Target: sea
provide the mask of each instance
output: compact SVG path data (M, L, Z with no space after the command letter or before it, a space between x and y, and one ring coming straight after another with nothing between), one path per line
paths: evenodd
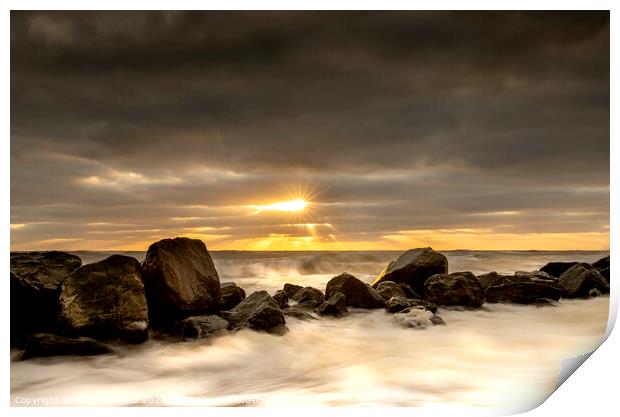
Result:
M470 311L440 308L438 313L447 324L423 329L402 328L386 311L353 309L345 318L322 318L310 321L287 318L288 331L283 337L244 329L205 339L172 343L158 339L135 346L117 346L115 354L92 357L57 357L18 361L20 351L11 350L11 405L16 406L288 406L468 406L502 410L527 410L543 402L556 388L562 359L588 353L600 345L607 326L609 296L583 300L562 300L554 307L486 303L481 309ZM234 281L248 293L264 289L272 293L288 282L323 289L330 278L346 271L369 283L401 252L387 251L332 252L277 252L211 251L221 282ZM507 273L536 270L549 261L594 262L610 253L606 251L458 251L442 251L448 259L450 272L471 271L476 274L492 271ZM85 264L98 261L114 253L77 251ZM141 262L145 252L114 252L136 257Z

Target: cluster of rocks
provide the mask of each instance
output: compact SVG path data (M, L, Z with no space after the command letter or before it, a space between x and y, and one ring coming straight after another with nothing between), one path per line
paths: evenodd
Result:
M550 305L562 298L591 297L609 292L609 256L592 264L553 262L536 271L504 275L493 272L475 277L471 272L448 273L448 262L445 256L429 248L411 249L389 264L371 286L345 272L330 279L324 290L287 283L272 295L263 290L248 295L234 282L221 283L210 254L202 241L188 238L162 239L151 245L142 264L132 257L114 255L96 263L82 265L79 257L62 252L11 252L11 344L24 349L23 358L60 355L90 355L111 352L108 342L142 343L151 336L164 336L180 339L209 337L217 333L245 328L282 335L287 332L286 319L316 320L325 316L338 318L348 315L354 309L382 309L393 315L394 322L405 327L419 328L446 323L437 314L438 306L468 308L480 308L485 302Z

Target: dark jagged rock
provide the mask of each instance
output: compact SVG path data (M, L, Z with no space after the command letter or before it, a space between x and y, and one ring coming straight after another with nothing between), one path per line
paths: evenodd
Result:
M226 311L222 311L222 317L230 323L229 329L237 329L245 327L255 330L278 334L283 334L287 332L284 316L277 302L264 289L253 293L231 310Z
M291 307L288 307L282 311L285 317L296 318L294 319L305 320L316 320L316 317L313 316L303 309L295 306Z
M178 324L175 333L179 335L181 339L192 338L205 338L210 336L219 331L227 329L229 325L229 322L216 315L204 315L202 316L191 316L184 319Z
M377 286L376 291L387 301L394 297L407 297L405 291L397 284L391 281L384 281Z
M552 284L533 281L527 282L511 282L504 284L496 285L492 286L486 290L486 301L490 303L507 303L530 304L535 303L541 299L559 300L561 293L560 289Z
M576 262L549 262L539 270L549 274L554 277L558 278L567 270L578 263Z
M501 275L494 271L488 273L476 276L477 278L485 290L492 286L502 283L501 281L505 279L505 275Z
M562 291L562 298L580 298L587 297L591 295L590 291L594 289L598 290L602 294L609 293L609 285L603 276L591 265L584 263L578 263L562 274L557 284Z
M601 259L600 259L592 264L593 267L605 278L608 283L610 282L610 256L607 256Z
M523 280L524 281L530 281L548 283L554 283L558 281L558 278L547 273L543 271L516 271L514 274L514 279L519 281Z
M284 293L286 294L289 299L292 299L298 291L304 288L303 286L287 283L285 283L283 289Z
M276 301L281 309L287 308L288 304L288 297L286 293L282 290L279 290L274 293L273 297Z
M234 282L226 282L220 284L221 300L221 310L228 310L233 308L243 300L246 296L245 291Z
M60 300L60 324L62 329L70 335L82 335L102 339L120 339L133 343L143 342L148 336L148 311L144 288L141 278L139 262L135 258L119 255L113 255L99 262L85 265L76 270L63 282Z
M325 301L325 296L320 290L313 287L305 287L300 290L296 292L292 299L298 303L298 306L308 308L314 309L324 301Z
M40 333L32 336L26 344L24 352L21 359L24 360L39 357L62 356L87 356L114 353L109 347L102 343L92 339L84 337L75 339L71 339L52 334Z
M206 246L201 240L180 237L172 239L164 239L152 244L149 248L142 266L144 284L149 305L149 312L151 320L156 326L175 321L191 315L200 315L218 311L221 297L219 277Z
M404 291L406 298L415 299L420 299L422 298L420 294L413 289L410 285L403 283L398 283L399 287Z
M61 285L70 273L81 266L81 261L79 257L63 252L50 251L46 252L12 252L10 256L10 322L11 344L23 344L27 336L34 333L54 330L57 323Z
M442 254L434 251L429 247L409 250L398 257L395 261L391 262L387 267L379 276L371 286L375 289L382 281L392 281L398 283L404 283L409 285L417 292L422 293L425 281L434 274L446 274L448 271L448 262L446 257Z
M395 313L400 312L406 309L413 308L422 308L430 311L434 314L437 310L437 305L428 302L420 299L410 299L402 297L392 297L386 304L386 310L391 313Z
M326 289L326 297L330 297L336 293L342 293L346 298L346 306L351 307L371 309L376 308L383 308L385 305L385 300L377 291L367 284L346 272L332 278L327 284Z
M345 315L348 311L346 305L346 298L344 294L338 292L331 295L329 299L316 308L315 312L320 315L329 315L333 316L338 317Z
M478 279L470 272L459 272L450 274L438 274L434 275L427 280L424 286L424 293L427 300L437 305L456 306L461 306L475 308L479 307L485 302L485 291Z

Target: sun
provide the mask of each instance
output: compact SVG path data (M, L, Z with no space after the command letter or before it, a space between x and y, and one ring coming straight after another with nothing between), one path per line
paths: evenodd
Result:
M304 210L308 206L309 202L301 198L297 198L292 200L277 202L271 204L265 205L255 206L256 210L260 212L263 211L291 212L300 212Z

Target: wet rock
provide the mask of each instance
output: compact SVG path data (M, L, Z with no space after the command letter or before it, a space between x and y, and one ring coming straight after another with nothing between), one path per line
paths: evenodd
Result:
M315 308L325 301L325 297L321 291L313 287L305 287L300 290L296 292L292 299L301 307L314 309Z
M514 279L519 281L524 280L532 281L534 282L553 283L557 282L558 278L547 273L543 271L516 271L514 274Z
M396 323L403 327L418 329L422 329L436 325L444 325L445 323L442 318L425 309L413 307L394 314L393 318Z
M509 282L505 284L496 285L492 286L486 290L486 301L490 303L507 303L530 304L535 303L541 299L559 300L562 291L551 283L531 281L525 281L523 282Z
M544 298L540 298L535 300L532 304L533 305L537 307L550 307L557 306L558 304L557 300L555 300Z
M554 277L558 278L567 270L578 263L576 262L549 262L539 270L549 274Z
M455 306L461 306L475 308L479 307L485 302L485 291L478 279L470 272L458 272L450 274L436 274L429 278L424 285L424 293L427 300L438 305Z
M405 294L406 299L407 298L414 299L420 299L422 298L420 294L414 290L413 289L410 285L403 283L398 283L399 287L402 289Z
M148 336L148 311L144 287L142 283L139 263L135 258L121 255L113 255L99 262L85 265L72 272L62 285L60 300L60 314L59 319L62 330L72 336L88 336L100 339L120 339L133 343L144 342Z
M375 289L381 282L388 281L392 281L398 283L404 283L410 285L417 293L423 293L424 284L429 277L436 274L446 274L448 271L448 262L446 257L442 254L434 251L429 247L409 250L401 255L394 261L389 263L387 267L379 276L371 286Z
M39 332L55 330L57 323L61 285L71 272L81 266L81 261L79 257L63 252L50 251L46 252L10 252L10 321L11 345L18 344L23 345L28 335Z
M394 297L407 297L404 290L397 284L391 281L384 281L377 286L376 290L386 301Z
M39 357L62 356L87 356L105 354L114 352L106 345L93 339L84 337L75 339L71 339L52 334L39 333L32 336L26 344L22 359L23 360Z
M233 308L243 300L246 296L245 291L234 282L226 282L220 284L221 300L221 306L220 304L222 310L228 310Z
M383 308L385 305L385 301L379 293L369 285L349 274L345 272L333 278L327 283L326 290L326 297L330 297L336 293L342 293L346 298L346 306L351 307L371 309L376 308Z
M253 293L231 310L226 311L222 311L222 317L230 323L229 328L234 329L245 327L255 330L278 334L283 334L287 332L284 316L277 302L264 289Z
M225 330L229 327L229 322L216 315L205 315L201 316L191 316L184 319L176 326L178 330L174 333L178 334L182 339L191 338L205 338L210 336L217 332Z
M150 245L142 266L144 284L149 305L149 313L152 323L156 326L175 321L191 315L200 315L218 311L220 307L219 302L221 298L219 277L206 246L201 240L180 237L172 239L164 239Z
M294 319L303 320L316 320L316 317L315 317L302 308L301 308L294 306L293 307L289 307L283 310L282 311L285 317L296 318Z
M279 290L274 293L273 297L276 301L281 309L287 308L288 304L288 297L286 293L282 290Z
M610 256L607 256L593 263L592 266L605 278L608 283L610 282Z
M291 299L293 298L297 292L303 288L303 286L287 283L285 283L283 289L284 292L290 300Z
M559 279L558 286L562 291L562 298L582 298L590 296L590 291L594 289L598 290L602 294L609 293L609 285L603 276L591 265L584 263L578 263L563 273Z
M430 311L434 314L437 310L437 305L428 302L420 299L410 299L402 297L392 297L386 304L386 310L391 313L396 313L411 308L422 308Z
M331 295L329 299L316 308L315 312L320 315L329 315L333 316L338 317L345 315L348 311L346 305L346 298L344 294L338 292Z

